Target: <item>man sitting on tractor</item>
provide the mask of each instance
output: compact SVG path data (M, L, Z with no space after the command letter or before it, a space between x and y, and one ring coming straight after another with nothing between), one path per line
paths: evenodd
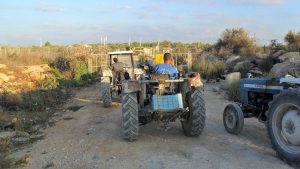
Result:
M112 64L111 67L111 68L113 72L114 81L120 83L121 81L123 71L124 65L122 62L118 62L118 59L117 58L113 58L113 61L116 62Z
M178 74L177 68L173 66L174 64L174 60L170 53L165 53L164 56L164 64L157 64L154 69L153 72L153 74L167 74L172 78L176 77Z

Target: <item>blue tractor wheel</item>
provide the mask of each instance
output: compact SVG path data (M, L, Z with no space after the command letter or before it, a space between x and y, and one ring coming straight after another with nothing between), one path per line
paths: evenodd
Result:
M223 123L225 128L228 133L237 135L242 131L244 124L244 117L243 112L239 105L235 103L230 103L232 104L228 104L224 110L223 115Z

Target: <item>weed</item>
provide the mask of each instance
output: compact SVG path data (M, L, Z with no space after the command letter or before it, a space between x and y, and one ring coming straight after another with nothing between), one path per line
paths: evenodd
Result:
M240 100L240 81L237 79L233 81L229 84L229 95L230 99L234 101L235 102L239 102Z

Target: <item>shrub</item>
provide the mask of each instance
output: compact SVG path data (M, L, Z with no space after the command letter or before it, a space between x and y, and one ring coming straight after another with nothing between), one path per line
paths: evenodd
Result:
M238 28L240 29L226 29L221 36L221 37L215 45L215 49L216 48L218 52L222 52L222 55L228 55L229 52L236 55L244 55L255 54L255 39L249 36L247 32L242 28Z
M240 102L240 82L239 80L235 80L230 84L229 85L229 96L230 100L234 101L235 102Z
M267 57L262 59L262 60L259 66L261 70L265 72L269 72L272 68L274 65L274 64L278 63L278 59L271 56L269 56Z
M53 89L51 90L41 90L33 91L26 93L22 95L22 107L30 111L40 111L44 110L49 107L55 107L53 106L63 103L61 102L67 98L67 94L63 92L59 89Z
M47 76L42 80L40 80L36 82L36 85L37 89L44 90L54 89L58 87L58 82L54 76Z
M203 58L199 61L199 60L193 62L192 69L195 71L200 72L201 76L204 78L208 79L212 78L216 78L220 76L224 71L226 66L225 65L222 61L218 61L214 62L207 60Z
M286 34L285 38L284 38L288 45L289 50L292 51L300 51L300 32L296 32L290 31Z

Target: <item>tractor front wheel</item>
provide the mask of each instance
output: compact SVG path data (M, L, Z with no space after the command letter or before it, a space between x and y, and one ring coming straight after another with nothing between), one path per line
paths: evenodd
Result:
M112 105L112 99L111 95L110 84L105 82L101 82L100 85L101 99L103 103L103 106L106 107L111 107Z
M272 101L269 106L269 109L267 113L267 127L269 136L273 147L277 153L278 156L289 164L300 168L300 89L289 89L283 91L279 94L274 96Z
M232 104L227 105L225 109L224 108L223 117L223 123L225 128L228 133L237 135L242 131L244 124L244 116L242 111L239 105L235 103L230 103Z
M123 125L123 135L125 140L129 141L133 141L137 139L138 137L139 122L138 117L138 109L137 94L135 93L127 93L122 95L122 107Z
M205 102L204 98L204 94L202 88L194 88L196 89L192 89L192 91L188 93L187 97L188 101L189 111L187 115L186 116L184 121L182 121L182 127L185 135L191 137L199 136L202 132L204 128L205 124L206 114Z

